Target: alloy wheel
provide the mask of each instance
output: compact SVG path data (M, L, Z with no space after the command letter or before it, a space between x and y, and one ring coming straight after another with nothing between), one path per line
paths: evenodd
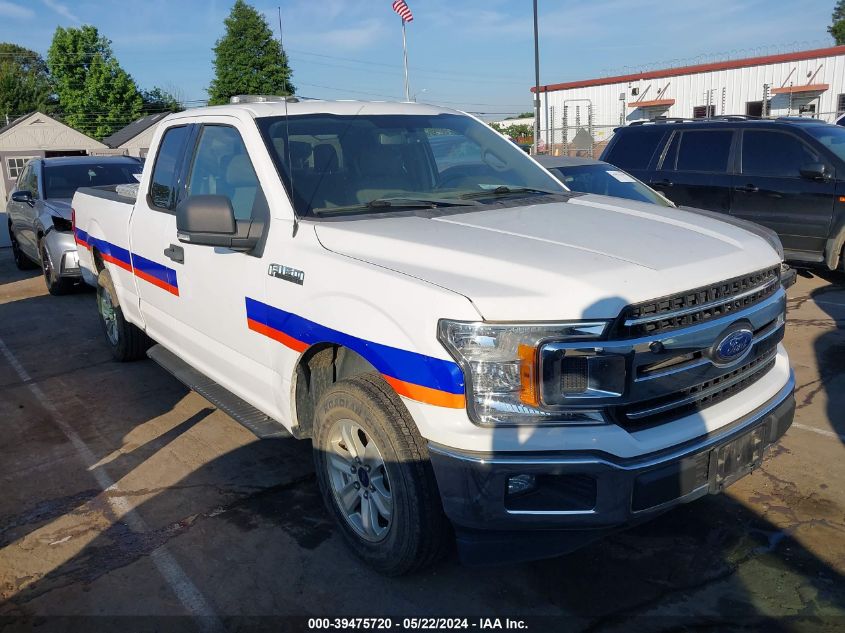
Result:
M348 419L342 419L335 422L329 433L329 454L326 461L331 488L335 502L347 522L360 537L371 542L381 541L387 536L392 523L394 507L391 488L383 457L373 439L361 426Z
M115 311L110 294L105 288L100 287L98 294L98 308L105 327L106 334L112 345L117 345L119 341L117 321Z

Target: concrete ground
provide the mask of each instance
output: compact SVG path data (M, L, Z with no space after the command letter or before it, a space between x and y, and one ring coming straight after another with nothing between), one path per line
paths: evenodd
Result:
M9 234L6 228L8 225L8 217L5 209L0 212L0 248L10 246L10 241ZM4 204L2 200L0 200L0 204Z
M248 432L149 361L121 365L112 362L103 342L91 292L51 298L38 274L15 271L9 249L0 249L0 628L29 622L35 629L53 616L205 616L194 620L174 620L205 631L240 622L293 623L305 631L305 620L253 619L265 616L392 616L469 615L491 617L543 616L529 630L681 630L680 621L722 631L763 624L768 631L845 629L845 279L834 276L801 278L790 291L787 342L798 379L796 423L758 471L736 484L725 495L703 499L565 557L528 564L478 569L462 567L452 558L417 576L389 580L371 572L350 555L318 499L309 445L295 440L256 441ZM90 631L107 620L81 620Z

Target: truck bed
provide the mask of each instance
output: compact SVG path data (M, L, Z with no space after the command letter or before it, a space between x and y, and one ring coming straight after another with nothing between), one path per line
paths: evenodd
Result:
M120 286L133 296L137 294L133 276L130 252L129 224L135 201L134 197L121 184L101 187L79 188L73 198L72 205L74 213L74 235L78 248L80 265L85 279L88 283L96 282L99 271L95 255L109 271L115 286Z

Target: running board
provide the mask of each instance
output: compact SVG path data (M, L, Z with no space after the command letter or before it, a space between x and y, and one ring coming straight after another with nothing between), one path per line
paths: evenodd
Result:
M185 362L160 344L156 344L147 351L147 356L158 364L181 382L203 397L216 407L226 413L260 439L293 437L279 422L263 413Z

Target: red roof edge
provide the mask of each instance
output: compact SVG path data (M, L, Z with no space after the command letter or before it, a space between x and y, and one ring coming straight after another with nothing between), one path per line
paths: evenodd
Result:
M654 79L671 77L690 74L732 69L775 63L779 63L834 56L841 54L845 55L845 45L825 48L732 60L637 73L546 85L539 86L539 92L547 92L586 87L629 82L644 79ZM531 86L531 92L536 92L536 88Z

